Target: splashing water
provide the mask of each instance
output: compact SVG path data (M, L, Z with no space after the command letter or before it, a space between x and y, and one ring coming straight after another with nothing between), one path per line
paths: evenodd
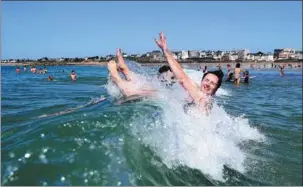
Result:
M257 129L250 126L248 120L243 117L234 117L230 115L220 106L215 102L211 113L208 117L193 109L190 113L185 113L183 108L186 92L176 83L172 89L164 89L156 78L152 78L151 85L159 90L158 97L147 102L159 107L159 111L152 114L146 114L140 113L133 116L131 127L134 134L147 145L151 147L162 159L167 166L171 168L182 165L197 169L216 180L224 181L223 167L227 166L243 173L245 172L245 160L247 156L245 152L238 146L243 142L251 140L260 142L265 140L265 136L260 133ZM193 70L186 70L186 72L198 85L203 75L201 72ZM107 88L109 93L114 97L118 96L119 90L110 80ZM138 85L142 85L147 84L150 79L141 74ZM229 91L219 88L217 96L230 95ZM143 74L148 74L148 71Z

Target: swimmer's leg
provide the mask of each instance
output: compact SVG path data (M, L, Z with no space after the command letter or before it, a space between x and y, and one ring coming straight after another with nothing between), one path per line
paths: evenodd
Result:
M134 94L131 88L131 85L126 81L121 78L117 70L117 66L115 62L116 61L111 60L108 64L108 69L112 79L116 84L119 88L124 96L128 97L129 96L134 95Z
M124 60L121 54L121 49L118 48L116 51L116 54L118 62L118 70L123 73L127 81L128 81L132 80L131 75L132 72L129 69L127 65L126 65Z

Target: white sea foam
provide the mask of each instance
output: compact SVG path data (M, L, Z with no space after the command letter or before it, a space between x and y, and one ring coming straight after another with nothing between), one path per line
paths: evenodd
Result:
M228 166L238 171L243 173L245 169L244 165L247 154L239 148L239 144L245 141L251 140L256 141L264 141L265 137L255 128L250 125L248 119L241 117L236 118L227 114L223 107L214 103L211 114L207 116L194 109L185 114L183 106L186 93L177 83L172 89L164 89L158 81L152 80L151 82L155 88L159 89L158 96L154 101L162 110L161 112L154 112L153 115L144 113L133 118L132 123L130 126L134 134L142 141L153 149L162 159L167 166L172 168L179 165L185 165L191 168L199 169L202 173L210 176L216 180L223 180L223 169L224 165ZM192 70L185 70L194 81L200 81L203 74L201 72Z

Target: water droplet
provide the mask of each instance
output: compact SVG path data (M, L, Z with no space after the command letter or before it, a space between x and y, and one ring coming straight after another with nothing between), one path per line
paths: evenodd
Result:
M65 177L63 175L61 178L61 181L65 181Z
M122 184L120 181L116 184L119 186Z
M43 133L40 135L42 139L43 137L44 139L45 135Z
M26 158L28 158L32 155L30 153L26 153L24 156Z
M9 157L12 158L16 157L15 156L15 154L11 152L10 154L9 152Z
M88 180L86 179L83 181L86 183L88 183Z
M45 148L41 151L44 153L45 153L49 150L46 148Z
M86 116L86 114L82 115L85 116Z
M47 182L43 182L42 184L43 186L47 186Z
M89 149L92 149L90 150L95 149L95 145L93 144L92 143L89 147Z

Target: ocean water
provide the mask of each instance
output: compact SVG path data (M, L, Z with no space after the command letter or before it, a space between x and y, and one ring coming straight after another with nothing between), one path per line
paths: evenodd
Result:
M133 62L128 62L131 69L141 75L140 84L151 84L159 90L157 97L121 103L121 95L115 85L110 81L106 67L96 66L69 66L47 67L49 73L41 75L28 72L15 73L15 67L3 66L1 72L1 185L8 185L129 185L256 185L302 185L302 69L286 69L284 77L280 77L278 69L250 70L250 74L255 77L249 83L238 86L224 82L215 97L215 103L210 116L201 115L194 110L185 113L183 106L186 93L177 83L171 88L166 88L155 79L157 67L143 67ZM198 83L201 78L201 72L187 69L188 75ZM67 74L75 68L79 80L71 81ZM51 73L54 77L54 81L50 82L46 79Z

